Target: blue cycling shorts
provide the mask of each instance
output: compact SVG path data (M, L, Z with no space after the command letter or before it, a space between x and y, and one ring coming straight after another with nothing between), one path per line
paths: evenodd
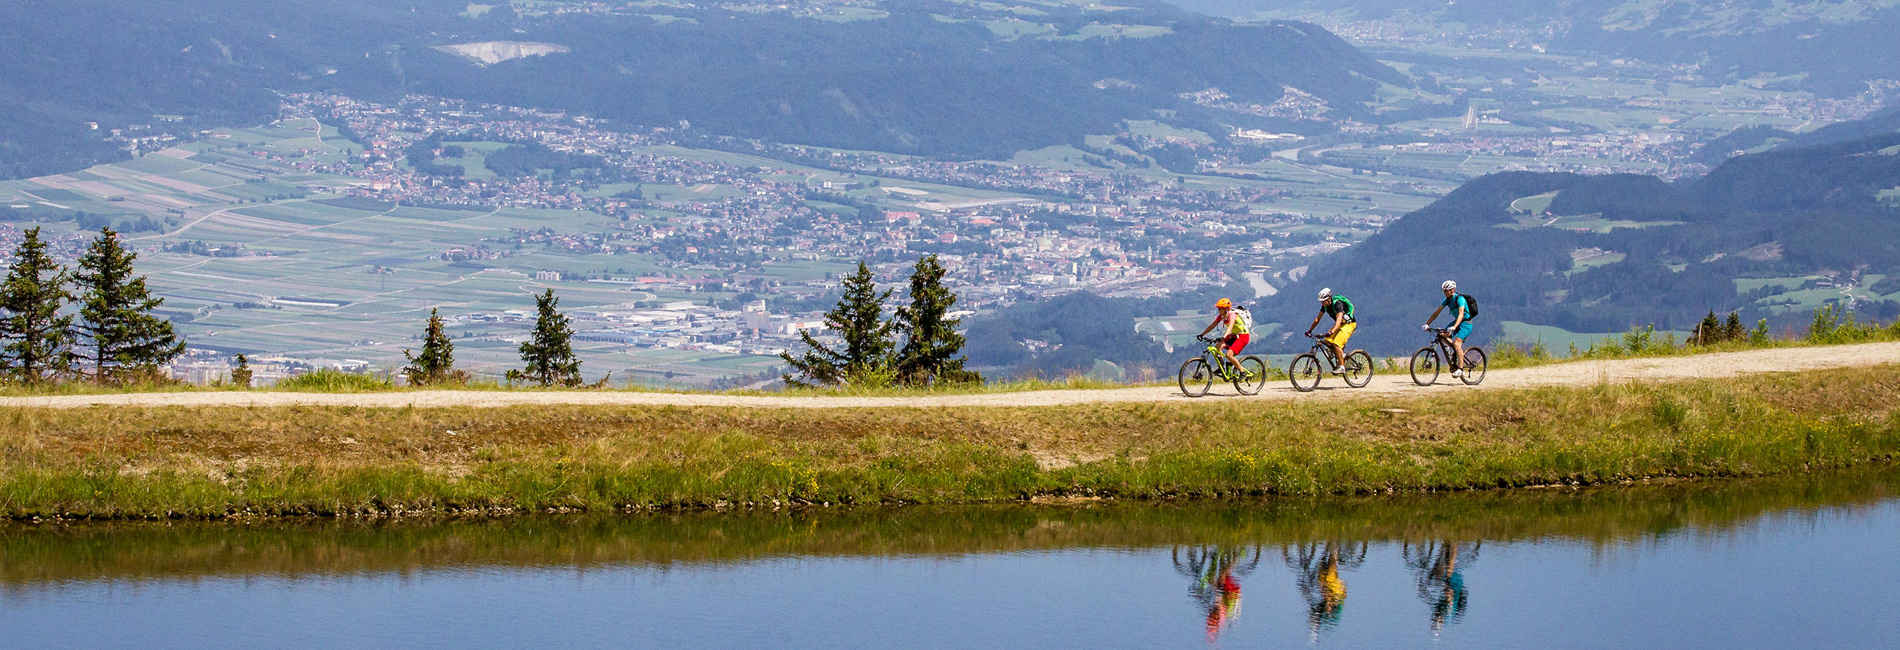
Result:
M1452 337L1461 340L1468 338L1471 334L1473 330L1473 324L1468 320L1463 323L1452 333Z

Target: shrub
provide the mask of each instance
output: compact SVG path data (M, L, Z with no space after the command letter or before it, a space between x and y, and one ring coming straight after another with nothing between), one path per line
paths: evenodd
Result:
M361 373L350 373L331 368L325 368L311 372L289 377L277 383L276 388L282 390L318 392L358 392L388 390L395 387L388 377Z

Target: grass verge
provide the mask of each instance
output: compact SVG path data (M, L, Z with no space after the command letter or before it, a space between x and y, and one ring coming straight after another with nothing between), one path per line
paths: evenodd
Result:
M501 408L377 409L344 407L11 409L0 416L0 514L11 517L111 518L580 511L805 503L964 503L1017 501L1042 496L1092 496L1151 499L1251 495L1311 495L1453 490L1556 484L1596 484L1649 478L1762 476L1886 462L1900 452L1900 421L1890 412L1900 401L1900 367L1877 367L1654 385L1606 385L1514 391L1448 391L1431 396L1294 403L1235 400L1026 408L837 409L821 410L659 407L531 406Z

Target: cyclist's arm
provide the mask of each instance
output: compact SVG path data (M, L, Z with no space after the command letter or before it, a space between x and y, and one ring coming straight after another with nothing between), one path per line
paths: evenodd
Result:
M1319 323L1324 316L1324 310L1321 310L1315 317L1307 329L1306 334L1310 335L1312 331Z
M1441 303L1438 307L1428 319L1425 325L1429 328L1432 322L1434 322L1440 316L1444 309L1444 307Z
M1217 316L1216 319L1207 326L1199 336L1205 336L1220 323L1220 319Z
M1463 301L1458 301L1455 311L1455 319L1450 329L1455 330L1467 320L1465 315L1466 311Z
M1343 320L1337 317L1336 316L1333 324L1327 335L1328 338L1335 336L1343 324Z

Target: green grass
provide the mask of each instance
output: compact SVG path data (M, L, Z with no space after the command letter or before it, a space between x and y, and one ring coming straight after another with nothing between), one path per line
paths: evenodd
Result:
M1852 516L1900 493L1900 472L1852 470L1786 478L1643 485L1598 489L1205 501L1189 506L1091 502L1082 508L1019 503L984 507L816 508L659 514L650 516L579 515L502 518L450 518L417 522L355 521L93 523L85 526L0 525L0 582L12 588L91 581L192 580L252 575L327 577L473 567L622 566L712 565L775 558L1018 553L1081 548L1164 548L1184 543L1275 547L1324 539L1361 541L1480 540L1489 543L1554 539L1583 544L1642 543L1676 530L1729 530L1771 513L1822 511Z
M275 388L281 391L343 393L379 391L394 389L394 384L390 377L370 374L349 373L329 368L325 368L284 379L276 384Z
M1764 476L1889 462L1900 449L1900 369L1883 367L1767 375L1716 381L1448 393L1285 404L1234 400L1028 408L772 409L662 407L356 408L352 407L13 409L0 422L0 509L9 517L213 517L255 515L580 511L807 503L984 503L1067 496L1155 499L1265 495L1364 494L1608 483L1648 479Z

